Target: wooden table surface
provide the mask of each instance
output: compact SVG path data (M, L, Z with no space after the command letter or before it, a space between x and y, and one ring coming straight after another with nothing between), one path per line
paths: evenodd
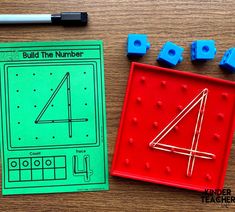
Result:
M235 20L234 15L235 7L234 0L161 0L156 1L152 0L145 1L135 0L89 0L85 1L69 0L0 0L0 13L54 13L64 11L87 11L89 15L89 26L82 28L64 28L60 26L0 26L0 42L58 40L100 39L104 41L107 112L108 145L109 167L112 160L119 121L129 71L130 63L126 56L125 46L128 33L143 33L148 34L152 46L148 54L139 61L150 64L156 64L155 59L163 43L169 40L177 43L185 48L184 61L177 68L182 70L234 81L235 75L224 73L218 68L218 64L225 50L235 45ZM24 195L4 197L0 196L0 211L105 211L134 211L183 210L187 211L212 210L218 210L231 211L235 209L235 204L231 204L226 208L219 204L202 204L200 193L176 188L114 177L110 177L110 191L100 192L74 193L68 193L44 195ZM193 65L190 61L189 43L197 39L215 39L218 51L216 59L201 65ZM225 187L229 187L235 196L235 143L234 141L230 157L225 182Z

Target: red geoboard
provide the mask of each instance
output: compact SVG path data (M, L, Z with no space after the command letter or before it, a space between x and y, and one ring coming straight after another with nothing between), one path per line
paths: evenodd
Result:
M235 124L235 82L228 81L195 74L138 63L132 63L130 73L117 140L113 161L111 173L112 175L140 180L194 190L203 191L206 189L221 189L223 186L233 135Z

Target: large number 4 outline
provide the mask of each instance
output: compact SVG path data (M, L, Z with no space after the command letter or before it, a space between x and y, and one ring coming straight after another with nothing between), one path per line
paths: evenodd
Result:
M197 150L198 146L198 143L201 131L201 128L203 120L205 109L208 94L208 90L209 89L205 88L172 120L149 144L149 146L155 149L174 153L188 156L187 175L187 176L191 176L193 172L195 162L195 158L210 159L214 159L215 155L211 153L199 151ZM191 147L190 149L178 147L179 146L170 145L162 143L161 140L180 122L196 105L200 104L197 116L196 123L194 130L194 134L193 134Z
M93 170L90 169L90 156L88 155L84 155L83 158L83 165L80 165L79 167L78 157L79 156L75 155L73 157L73 175L76 176L84 176L84 181L89 182L91 177L92 174L93 176Z
M52 95L51 95L49 99L37 117L35 121L35 124L47 124L64 123L68 123L68 132L70 139L72 136L72 123L75 122L86 122L89 120L86 118L77 118L73 119L72 116L72 108L71 93L70 78L70 74L71 73L67 72L59 83ZM67 96L67 118L63 119L57 119L43 120L42 118L44 113L45 113L49 106L60 90L61 88L66 82Z

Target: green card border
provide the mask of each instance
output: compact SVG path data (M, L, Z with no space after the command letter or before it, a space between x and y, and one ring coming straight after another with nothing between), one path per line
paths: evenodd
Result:
M105 117L106 119L104 96L105 95L104 88L104 74L102 70L104 71L103 62L103 56L102 58L101 53L103 54L102 46L102 42L98 40L99 44L95 44L96 40L93 44L75 45L67 45L67 41L66 44L65 46L61 41L60 45L60 41L56 41L54 46L42 46L47 44L47 42L41 42L42 45L38 46L33 46L33 47L37 48L38 47L40 48L45 47L45 48L49 47L53 47L57 46L61 51L60 47L67 47L71 50L71 46L75 47L86 46L96 46L99 48L92 49L86 48L82 49L80 48L76 48L76 50L80 49L81 50L99 50L100 54L100 58L91 58L94 60L100 60L100 72L101 76L100 80L101 84L100 87L101 91L101 95L102 109L101 107L102 114L103 120L102 118L103 126L102 131L103 139L102 139L104 144L103 148L104 162L103 166L104 178L104 182L99 183L95 183L83 184L81 185L87 185L98 184L96 185L102 184L106 185L108 182L108 173L106 170L106 166L108 166L107 153L106 154L107 148L107 143L105 131L106 131L106 122L104 122ZM4 190L2 190L3 194L5 194L4 189L8 189L29 188L33 189L39 187L45 187L70 186L78 186L82 184L67 185L45 186L23 187L12 188L8 188L6 187L5 176L3 173L5 173L5 163L4 158L3 141L4 139L3 128L2 126L2 170L3 188ZM21 47L20 43L15 43L15 45L19 45L20 46L13 47L9 46L5 46L1 47L1 49L5 48L6 49L28 48L32 48L32 46L23 45ZM1 100L3 99L2 94L1 75L0 76L0 100ZM95 190L107 190L108 186L104 187L106 188L93 188L89 189L90 191ZM86 189L81 189L76 189L70 191L89 191ZM6 192L6 194L18 194L18 192ZM1 102L0 107L0 111L2 115L2 101ZM3 118L1 114L1 125L3 126ZM16 52L7 50L5 51L0 51L1 52ZM23 60L15 60L12 62L20 62ZM61 59L55 59L55 61L61 61L59 60ZM71 62L75 60L67 60ZM36 61L34 60L26 60L29 61ZM55 193L53 192L45 192L48 193ZM49 63L52 60L48 60ZM65 60L64 58L60 60ZM84 59L79 59L80 61ZM30 45L30 42L27 44ZM6 62L4 61L0 61L1 62ZM73 42L77 42L79 41L75 41ZM45 51L45 49L42 50ZM7 45L9 44L4 44ZM36 60L39 61L41 60ZM1 70L0 73L1 74Z

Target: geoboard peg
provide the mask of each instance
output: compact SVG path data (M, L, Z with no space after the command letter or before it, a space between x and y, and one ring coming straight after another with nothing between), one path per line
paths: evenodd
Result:
M129 138L128 141L129 144L132 145L134 141L133 138Z
M180 131L179 130L179 128L176 124L176 126L174 126L173 130L176 132Z
M148 171L150 168L150 163L148 162L145 163L145 167Z
M200 135L200 131L198 129L195 133L197 136ZM194 152L193 153L194 155Z
M220 139L220 135L216 133L213 135L213 137L215 141L219 141Z
M135 117L134 118L133 116L132 123L136 125L138 123L138 119Z
M205 110L203 109L202 109L199 111L201 115L204 114Z
M147 77L143 76L141 78L141 83L144 84L146 80L146 78Z
M218 115L217 116L219 121L222 121L224 118L224 114L222 113L218 113Z
M206 174L206 179L207 181L211 181L212 179L212 178L210 174Z
M170 166L166 166L165 170L167 174L171 174L171 170Z
M158 126L158 122L154 121L156 122L153 122L153 128L155 128L155 130Z
M158 108L161 108L162 106L162 101L157 101L157 104L156 104Z
M167 83L167 82L163 80L162 82L161 80L161 87L165 88Z
M129 166L130 162L128 158L126 158L125 161L125 165L128 166Z
M225 92L221 94L223 100L227 100L228 98L228 93L225 93Z
M177 109L180 113L183 109L183 106L182 105L178 105L177 108Z
M141 97L137 97L136 100L136 101L139 105L142 101Z
M188 90L188 86L185 84L184 83L181 87L182 91L184 91L184 92Z

